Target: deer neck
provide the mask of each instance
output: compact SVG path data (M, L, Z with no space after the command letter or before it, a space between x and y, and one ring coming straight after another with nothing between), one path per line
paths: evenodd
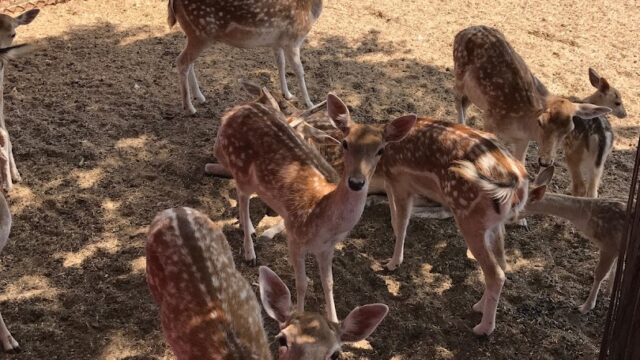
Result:
M599 106L605 106L607 105L602 103L602 96L599 96L599 92L597 91L587 97L582 99L581 102L584 103L591 104Z
M541 200L527 204L525 212L529 213L550 215L563 218L575 223L579 223L589 219L591 214L590 199L578 198L559 194L547 193Z

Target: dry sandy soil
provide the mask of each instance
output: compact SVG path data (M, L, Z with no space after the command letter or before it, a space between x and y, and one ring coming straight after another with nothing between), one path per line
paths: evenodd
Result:
M212 146L221 113L244 96L235 83L240 76L275 87L277 74L270 49L241 50L219 45L208 50L196 65L208 101L193 118L181 115L174 62L185 42L180 30L166 28L166 0L77 0L45 9L31 25L19 29L18 42L35 42L39 50L7 67L5 89L7 121L24 181L8 196L15 219L10 242L1 257L0 307L9 327L25 350L14 359L174 359L162 338L157 313L144 281L144 245L146 228L157 211L174 206L192 206L227 224L225 231L237 257L239 269L253 283L258 271L240 262L241 233L234 221L237 213L232 182L203 175L203 165L212 159ZM382 122L402 113L411 112L454 120L451 43L456 32L467 26L480 23L499 27L552 92L586 97L592 91L586 69L593 66L623 93L630 116L623 120L613 119L617 137L614 153L607 164L601 194L605 197L626 197L639 130L640 58L637 47L639 8L634 1L593 2L589 1L537 2L453 0L447 1L329 1L302 52L312 99L319 102L329 90L338 92L350 105L359 121ZM595 359L609 302L604 294L593 312L582 317L574 308L587 296L598 250L562 221L541 216L531 219L531 231L510 227L507 242L510 271L498 311L498 328L490 338L476 338L470 331L480 318L470 307L481 296L482 282L477 263L465 256L466 246L451 220L413 220L409 226L404 265L391 274L380 267L392 253L392 234L388 209L381 205L369 208L346 242L339 246L334 262L336 301L340 317L359 304L384 301L392 312L367 343L345 347L344 359ZM257 244L259 261L272 267L288 284L294 285L283 237ZM324 300L314 261L309 260L310 287L307 308L320 310ZM554 191L566 192L568 177L562 161L552 187ZM265 214L265 205L253 200L251 212L256 225ZM277 331L274 321L266 320L270 337ZM296 93L294 76L288 78Z

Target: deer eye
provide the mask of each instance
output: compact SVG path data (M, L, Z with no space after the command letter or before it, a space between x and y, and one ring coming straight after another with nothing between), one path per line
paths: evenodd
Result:
M279 335L277 338L278 342L280 347L288 347L288 345L287 340L285 335Z
M346 140L343 140L342 143L342 147L346 150L348 150L348 144Z
M382 156L384 152L384 148L382 148L377 152L377 156Z
M14 33L13 32L10 36L11 38L15 38L16 34Z
M615 106L620 106L622 103L623 102L617 101L613 104L615 104Z
M335 360L339 359L340 355L340 351L335 351L330 357L331 360Z

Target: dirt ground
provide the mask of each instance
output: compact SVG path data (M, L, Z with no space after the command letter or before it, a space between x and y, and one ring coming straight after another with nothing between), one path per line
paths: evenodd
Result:
M233 183L203 175L203 165L212 159L212 147L220 116L227 107L245 98L235 83L239 76L277 88L277 73L270 49L240 50L221 45L212 47L196 62L199 79L208 101L193 118L181 114L174 62L185 43L183 33L166 25L166 0L77 0L45 9L31 25L18 29L17 42L35 42L38 51L7 66L5 85L5 111L19 169L24 179L9 196L14 222L10 242L1 257L0 306L5 321L25 351L14 359L174 359L163 339L156 310L144 281L144 244L146 228L157 211L173 206L191 206L226 224L225 232L234 250L240 271L255 284L258 271L241 263L241 232L237 227ZM573 1L555 2L451 0L447 1L351 1L329 1L302 51L308 85L313 101L321 101L328 91L335 91L348 103L359 121L382 122L407 112L454 120L451 43L456 32L474 23L499 27L553 93L584 96L592 92L586 69L592 65L622 92L630 117L612 120L616 133L615 150L606 166L601 196L626 198L639 131L640 57L637 47L639 9L635 1ZM531 218L531 231L510 227L506 238L510 270L498 311L496 332L489 338L476 338L470 331L480 318L470 306L481 297L482 283L478 264L465 256L466 246L451 220L413 220L409 225L404 265L393 273L382 271L382 264L392 255L393 241L388 209L382 205L370 207L345 243L339 245L333 265L338 316L344 316L357 305L373 302L388 303L391 313L368 341L344 348L344 359L596 359L609 299L602 293L595 309L583 317L574 308L587 297L598 250L563 221L546 217ZM283 237L256 244L259 261L272 267L290 286L294 286ZM314 261L308 260L310 284L306 308L321 310L323 297ZM569 177L562 162L553 183L552 190L565 193ZM257 225L265 213L265 206L254 199L250 213ZM276 333L275 321L265 319L270 337ZM298 94L292 73L287 79Z

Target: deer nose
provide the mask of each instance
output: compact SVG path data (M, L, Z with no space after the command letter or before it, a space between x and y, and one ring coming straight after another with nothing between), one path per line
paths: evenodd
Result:
M354 191L359 191L363 188L365 184L365 180L351 178L351 176L348 180L348 184L350 189Z
M541 167L545 167L545 168L553 165L554 162L553 159L547 161L541 158L538 159L539 165Z

